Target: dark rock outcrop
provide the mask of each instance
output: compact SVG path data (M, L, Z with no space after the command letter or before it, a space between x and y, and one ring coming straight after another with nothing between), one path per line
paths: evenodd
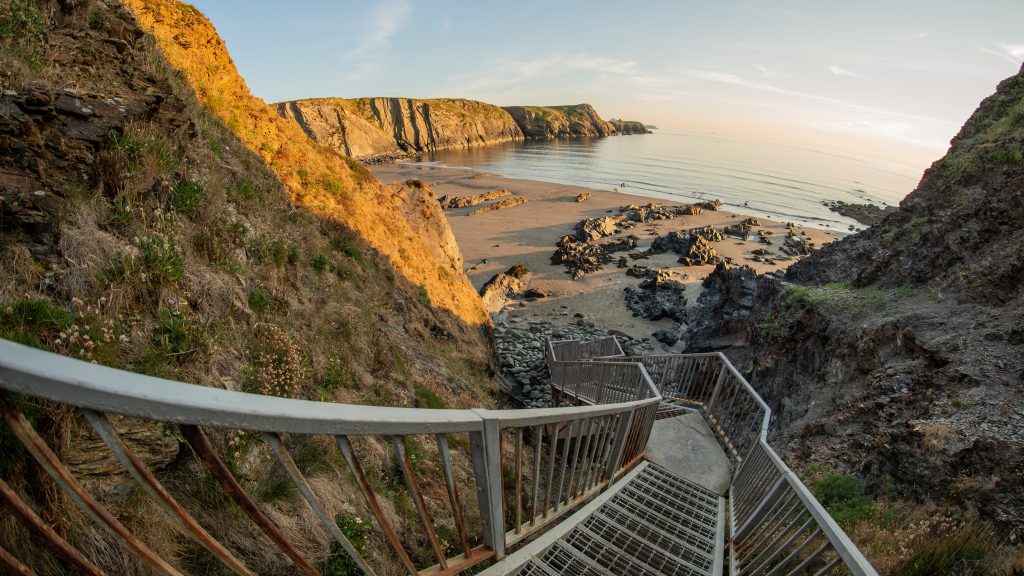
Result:
M871 204L867 204L849 203L841 201L824 201L821 203L832 211L853 219L866 225L871 226L878 224L888 214L895 211L895 208L890 206L884 208Z
M686 301L685 294L685 285L680 277L668 270L657 270L650 273L637 289L630 287L624 288L624 293L627 307L633 311L634 316L638 316L648 320L657 320L668 317L677 320L683 320L685 316Z

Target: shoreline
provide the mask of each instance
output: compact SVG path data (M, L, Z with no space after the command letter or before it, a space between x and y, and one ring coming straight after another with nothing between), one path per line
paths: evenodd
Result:
M567 324L587 322L650 344L657 351L677 351L652 338L653 331L672 329L675 319L648 320L635 316L625 303L624 288L637 288L642 280L628 275L613 262L575 281L563 266L550 263L560 237L572 233L577 221L617 214L621 206L653 203L669 206L687 206L681 203L578 186L498 176L478 171L423 165L389 164L372 165L368 167L384 184L401 183L416 177L428 185L436 197L471 196L501 189L510 191L512 197L524 197L527 203L469 216L470 212L486 204L444 211L464 259L464 270L478 292L491 277L516 265L524 265L530 272L524 279L527 287L545 292L548 297L532 300L514 300L504 307L510 315L527 320ZM786 223L762 219L748 241L728 236L711 244L721 257L731 259L733 265L748 265L761 274L784 269L797 260L776 260L771 264L752 260L754 250L764 250L781 259L780 242L770 246L759 242L756 230L764 230L781 241L787 233ZM706 211L701 214L645 223L609 238L619 239L629 233L639 237L637 250L644 250L659 236L709 225L719 229L742 222L748 216L727 211ZM701 290L701 283L714 269L715 265L685 266L677 262L677 255L669 252L632 262L656 269L670 269L682 278L688 308L694 305ZM840 232L797 226L795 231L818 247L846 235ZM575 202L580 193L590 194L586 201Z

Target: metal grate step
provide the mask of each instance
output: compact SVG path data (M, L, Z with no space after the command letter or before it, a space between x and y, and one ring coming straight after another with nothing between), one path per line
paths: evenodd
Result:
M623 485L619 486L616 494L585 515L577 516L577 524L549 546L536 553L514 573L524 576L560 576L564 575L637 576L656 574L675 576L708 576L720 569L723 541L724 501L712 491L676 476L668 471L648 462Z

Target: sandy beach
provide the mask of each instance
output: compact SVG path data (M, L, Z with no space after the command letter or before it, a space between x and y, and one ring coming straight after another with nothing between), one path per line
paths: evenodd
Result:
M479 172L424 166L403 166L399 164L383 164L369 167L383 183L394 183L417 177L428 184L436 196L470 196L504 188L527 199L525 204L469 216L478 206L447 210L446 215L464 257L467 274L477 290L496 274L518 264L528 267L527 286L548 293L548 298L513 304L510 312L528 319L542 319L557 323L580 312L602 328L620 331L635 338L648 338L655 330L672 327L673 319L651 321L635 317L625 304L623 290L628 286L637 287L642 280L627 275L612 263L575 281L563 266L550 263L559 238L572 232L575 224L581 220L618 213L620 206L654 202L671 206L679 204L621 192L599 191L581 187L500 177ZM762 219L748 241L727 236L712 245L721 257L732 259L733 263L749 265L761 274L791 265L795 259L768 264L750 260L755 249L766 249L775 257L781 258L780 241L769 247L758 241L756 231L764 229L780 240L787 234L785 223ZM720 211L705 211L700 215L686 216L639 225L628 232L640 236L638 250L646 250L656 236L710 225L717 228L741 222L748 216ZM678 255L667 252L636 263L655 268L670 268L686 278L688 306L695 303L703 280L715 266L684 266L678 263ZM841 237L842 233L799 227L795 230L819 246ZM592 196L581 203L575 200L579 193L588 193ZM652 340L656 348L668 349Z

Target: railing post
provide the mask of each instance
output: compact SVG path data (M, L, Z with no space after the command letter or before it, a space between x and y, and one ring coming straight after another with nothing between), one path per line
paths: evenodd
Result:
M605 474L609 482L607 487L610 487L613 482L625 449L626 440L633 420L635 409L631 408L627 414L620 416L619 424L615 436L612 448L612 453L607 466Z
M489 417L480 411L472 410L482 418L482 431L470 433L471 456L475 474L478 504L480 512L484 544L495 552L497 560L503 559L505 552L505 540L502 487L501 479L500 428L498 419Z
M713 407L719 395L725 379L728 369L725 362L721 356L716 356L718 359L721 365L720 371L710 399L706 407L706 411L709 417Z

